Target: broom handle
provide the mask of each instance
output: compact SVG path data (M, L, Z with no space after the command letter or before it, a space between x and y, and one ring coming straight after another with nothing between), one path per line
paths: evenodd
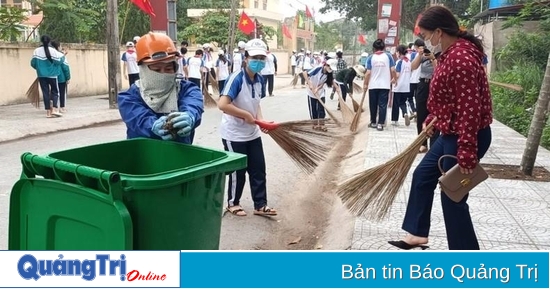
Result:
M339 122L336 118L329 110L324 103L317 94L311 87L311 84L309 84L309 87L311 91L312 91L314 95L317 99L318 101L323 107L327 112L332 119L337 123L339 123ZM318 89L322 88L323 85L322 85L318 87Z

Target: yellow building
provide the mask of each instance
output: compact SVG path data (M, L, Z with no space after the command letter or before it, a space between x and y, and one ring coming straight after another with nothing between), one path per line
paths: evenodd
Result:
M238 10L237 20L243 10L251 19L256 19L265 26L269 26L277 31L279 24L283 19L283 15L280 10L280 0L240 0L240 7ZM199 18L209 9L188 9L187 12L188 17L195 18ZM277 48L277 35L274 35L267 43L269 47Z
M286 50L294 50L298 52L302 48L309 50L313 52L315 40L315 29L314 31L315 24L314 20L302 16L301 21L299 16L292 16L284 19L283 24L287 26L292 36L291 40L287 37L283 36L283 48Z

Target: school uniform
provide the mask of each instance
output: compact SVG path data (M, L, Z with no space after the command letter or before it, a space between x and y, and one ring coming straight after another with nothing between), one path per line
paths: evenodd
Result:
M391 121L398 121L399 117L399 109L401 109L403 117L408 114L408 112L406 103L410 92L411 63L409 59L405 56L396 62L396 71L399 75L396 83L393 88L393 100Z
M407 101L413 113L416 113L415 96L418 84L420 80L420 66L416 69L411 71L410 84L410 92ZM417 57L418 52L414 51L413 51L408 55L407 56L408 59L409 57L411 64L414 59L416 57Z
M231 64L227 59L225 62L220 59L216 60L216 65L215 65L218 70L218 85L220 92L222 92L225 86L226 81L229 76L229 67Z
M274 76L277 72L277 59L275 55L269 52L268 51L266 58L266 65L262 71L261 72L262 77L263 75L264 81L267 85L269 96L273 96L274 84Z
M139 68L137 60L137 55L135 51L133 50L128 50L122 54L121 60L126 63L127 69L127 74L129 83L129 87L133 85L135 81L139 80Z
M324 70L322 66L312 69L307 72L312 89L322 86L317 93L318 99L308 85L307 89L306 89L308 97L308 105L311 119L325 119L326 115L323 105L319 101L325 102L325 91L324 86L325 84L330 87L332 86L332 83L327 83L328 78L328 74Z
M371 125L375 124L384 125L386 120L388 100L389 93L391 86L391 68L395 66L395 62L390 53L382 51L378 51L369 56L366 62L366 69L371 72L370 75L369 85L368 89L369 95L370 121Z
M239 206L246 181L246 173L248 173L251 192L255 210L258 210L267 205L266 172L266 167L265 160L261 138L261 131L257 125L246 123L243 119L223 113L220 128L220 132L225 150L247 155L247 168L233 172L229 174L228 189L228 207ZM249 112L256 118L260 105L260 100L266 95L264 81L262 76L258 74L255 75L254 79L250 79L245 69L230 75L221 94L230 98L233 105Z
M201 86L201 79L202 69L204 68L205 64L204 62L199 55L195 55L197 56L191 57L187 60L188 70L188 80L196 85L200 88Z

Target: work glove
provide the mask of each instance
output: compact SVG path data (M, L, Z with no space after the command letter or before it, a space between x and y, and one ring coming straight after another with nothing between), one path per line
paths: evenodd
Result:
M195 121L193 118L189 113L185 112L175 112L168 115L170 116L175 115L171 120L172 124L172 127L177 130L177 132L178 136L183 137L189 136L192 131L194 127Z
M152 128L152 132L156 135L160 137L164 140L172 140L173 138L169 131L164 128L165 126L167 117L166 116L162 116L154 122Z

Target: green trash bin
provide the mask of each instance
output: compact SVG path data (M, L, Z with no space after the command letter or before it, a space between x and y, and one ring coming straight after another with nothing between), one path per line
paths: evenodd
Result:
M139 138L72 149L53 153L43 157L26 153L22 157L24 175L36 175L52 180L56 180L112 195L114 199L121 198L131 217L133 232L133 250L215 250L219 249L225 178L226 173L247 167L247 160L245 155L215 150L173 142ZM96 214L103 214L99 209Z

